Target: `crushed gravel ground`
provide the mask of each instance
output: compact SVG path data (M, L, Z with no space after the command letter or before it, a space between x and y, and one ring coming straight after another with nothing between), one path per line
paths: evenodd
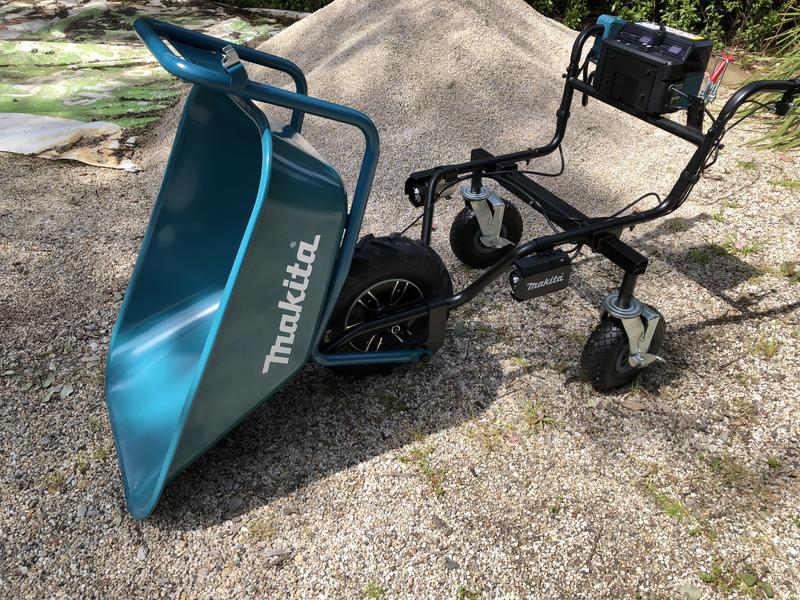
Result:
M626 232L624 238L652 260L637 295L663 312L669 323L662 364L651 367L631 388L601 396L580 380L576 359L599 314L599 301L620 279L613 265L585 252L578 260L570 289L523 304L512 301L502 278L473 304L452 314L447 343L429 364L401 368L389 377L352 380L313 365L169 486L152 518L140 524L127 516L103 394L103 367L108 340L160 180L179 113L175 109L143 139L135 159L146 170L135 174L0 154L0 598L363 598L650 598L797 597L800 593L800 379L795 358L800 348L799 222L798 157L748 147L764 126L752 121L731 132L718 162L676 215ZM466 158L473 146L504 152L549 141L573 33L514 0L362 2L339 0L273 38L265 48L295 60L307 71L312 93L361 108L376 120L382 135L382 160L365 232L388 233L417 215L402 197L402 181L411 170ZM608 213L651 188L666 193L688 147L593 102L588 111L576 106L566 142L567 173L545 183L592 215ZM346 173L352 173L362 149L358 137L310 118L306 135ZM441 202L434 244L450 268L458 288L478 273L457 264L447 244L447 229L461 203ZM527 236L546 232L543 222L525 210Z

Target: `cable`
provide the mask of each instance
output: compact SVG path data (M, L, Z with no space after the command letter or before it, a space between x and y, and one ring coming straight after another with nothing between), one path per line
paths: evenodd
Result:
M526 170L517 170L516 172L523 174L530 175L536 175L546 177L555 177L559 176L563 174L565 169L565 160L562 147L559 144L558 148L560 159L560 168L558 172L554 173L548 173Z
M679 89L674 85L669 86L669 90L683 97L690 102L692 101L693 97ZM712 125L716 123L716 118L708 109L704 101L703 102L703 107L704 113L708 116L712 123ZM684 109L688 111L689 107L688 106Z
M699 171L700 176L706 170L715 164L718 158L720 149L723 147L722 142L727 133L746 119L752 116L762 109L771 109L771 105L750 99L742 103L739 108L747 104L753 104L758 105L754 109L744 114L731 124L726 126L712 147L711 154L709 158Z
M401 231L399 235L403 235L404 234L410 229L424 216L424 212L423 212L412 221L411 222L403 231Z
M650 196L654 196L661 203L661 198L659 194L655 192L649 192L637 198L626 206L621 209L606 219L612 219L620 215L628 210L646 198Z

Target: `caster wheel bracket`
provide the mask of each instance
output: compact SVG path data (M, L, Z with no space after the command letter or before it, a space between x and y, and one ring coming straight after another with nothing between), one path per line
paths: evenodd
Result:
M633 297L628 307L621 307L617 302L619 293L615 292L603 299L603 307L606 313L615 318L619 319L628 338L629 355L628 362L631 367L643 368L657 361L664 361L659 355L648 353L652 340L658 326L663 317L657 310Z

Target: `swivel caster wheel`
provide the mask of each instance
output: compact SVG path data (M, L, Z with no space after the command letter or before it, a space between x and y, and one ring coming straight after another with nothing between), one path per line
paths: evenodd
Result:
M628 335L620 319L604 314L600 323L589 337L581 355L580 364L583 375L597 391L607 391L622 387L632 382L643 366L632 366ZM663 344L667 325L661 315L656 325L647 353L655 356ZM635 317L644 320L643 317Z

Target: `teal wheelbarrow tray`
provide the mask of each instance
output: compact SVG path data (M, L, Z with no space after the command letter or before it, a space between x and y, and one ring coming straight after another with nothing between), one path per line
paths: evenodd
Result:
M378 158L378 133L370 119L355 110L309 97L303 72L290 61L150 19L138 19L133 27L167 72L194 84L186 101L166 171L110 343L106 373L106 396L130 513L136 518L146 518L153 510L166 484L292 377L309 359L326 365L405 362L419 358L424 351L326 355L318 350L322 326L327 320L348 272ZM306 113L357 127L364 134L365 150L350 208L340 175L300 135ZM242 60L290 74L298 91L292 92L249 80ZM253 100L293 110L289 125L271 123Z

